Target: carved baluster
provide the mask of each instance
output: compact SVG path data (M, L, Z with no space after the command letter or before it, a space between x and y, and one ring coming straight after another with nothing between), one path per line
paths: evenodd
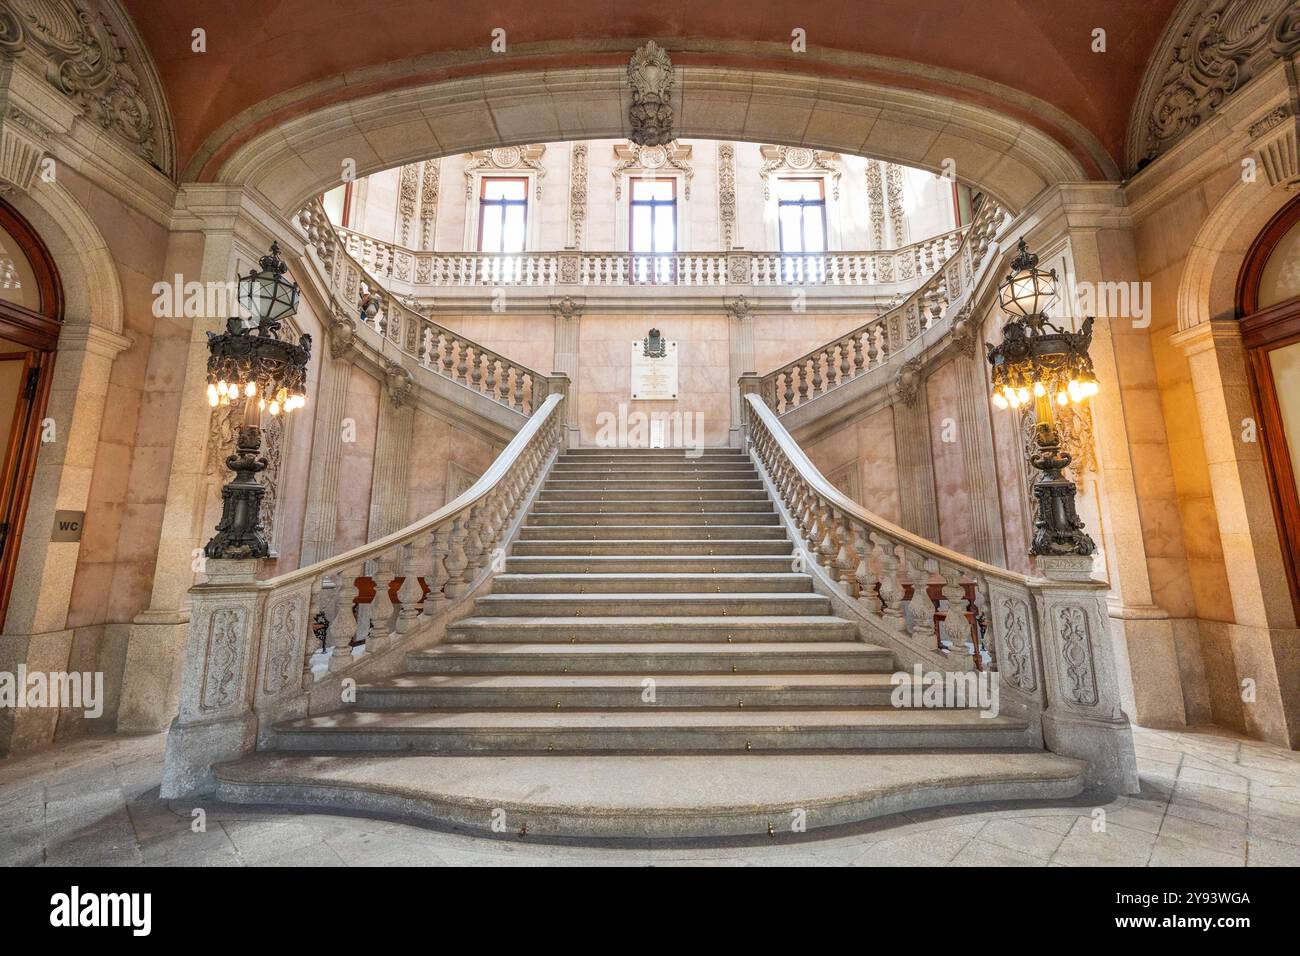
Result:
M484 353L482 349L475 349L470 366L471 373L470 380L471 387L478 392L482 392L482 379L483 377L482 366L484 359Z
M513 398L511 403L512 407L522 410L524 406L525 393L524 390L524 373L516 366L513 370Z
M811 397L815 397L822 392L822 387L824 383L822 371L822 365L826 352L821 352L816 355L810 360L812 379Z
M450 596L442 592L450 577L443 563L449 552L449 528L444 525L435 529L430 537L429 556L430 573L426 580L428 593L424 600L422 617L427 618L434 617L441 613Z
M968 586L970 595L967 607L972 616L972 628L973 660L977 669L995 672L999 670L997 651L989 625L989 605L987 581L981 576L974 576L974 583Z
M908 616L912 636L923 643L933 638L937 650L944 650L938 638L936 624L937 606L929 594L930 573L935 563L921 553L905 549L908 568L908 574L913 590L908 606Z
M454 600L460 598L465 592L467 588L465 573L468 566L468 561L465 549L467 535L463 513L453 520L448 549L444 562L448 577L445 583L445 592L448 598Z
M809 392L809 371L805 360L800 362L797 367L799 376L798 387L798 393L799 405L807 400Z
M376 653L384 649L388 643L394 606L389 593L390 585L395 577L392 557L387 553L378 559L375 572L371 575L375 588L375 594L370 606L370 616L371 628L366 644L366 653Z
M504 358L501 362L501 369L496 396L497 400L502 403L508 405L510 404L510 376L512 367Z
M871 559L874 546L870 540L869 530L864 525L853 523L855 550L858 556L858 563L854 571L857 587L857 597L873 614L880 615L883 607L879 596L877 582L871 569Z
M359 567L353 566L341 570L337 591L337 608L329 630L329 656L328 667L331 673L345 668L351 664L352 649L351 644L358 635L358 624L354 604L358 596L356 578Z
M960 582L962 573L960 569L950 565L944 564L939 566L939 572L945 582L941 590L943 601L942 609L944 616L941 639L938 645L954 653L966 651L969 644L974 655L978 655L978 647L972 642L969 622L966 616L966 598L965 589Z
M832 568L837 549L833 512L829 505L819 497L815 516L817 524L816 529L815 546L819 564L825 567Z
M484 554L484 548L482 539L484 504L481 500L470 509L467 529L467 536L464 548L469 572L476 572L482 566Z
M838 545L833 561L836 576L845 594L850 598L856 598L858 593L855 573L858 557L852 542L852 530L847 515L842 512L837 511L833 513L835 535Z
M399 607L395 627L396 634L400 636L410 632L417 625L423 600L423 591L419 580L420 558L426 548L414 540L403 546L401 554L402 581L397 592Z
M309 609L308 632L307 639L304 643L304 654L302 680L302 687L309 688L315 681L312 664L315 655L323 650L316 629L323 619L326 625L325 636L327 640L329 623L333 610L333 597L337 594L325 575L319 575L313 579Z
M851 367L849 358L850 350L850 343L856 339L845 339L839 343L839 385L847 382L850 376Z
M783 371L784 386L782 412L793 407L795 395L794 387L795 385L795 370L792 365Z
M874 532L870 534L871 541L881 548L879 559L880 568L878 596L882 605L881 617L895 629L901 632L906 632L906 621L902 601L905 593L898 574L899 562L896 544L888 538Z
M863 343L864 334L855 334L852 339L853 349L853 364L852 375L855 377L862 373L868 363L864 360ZM869 339L874 337L870 329L864 335ZM874 349L874 342L872 346Z
M468 380L467 376L468 372L468 364L470 360L470 347L468 343L463 340L458 338L456 343L457 347L457 363L453 379L460 383L466 383Z

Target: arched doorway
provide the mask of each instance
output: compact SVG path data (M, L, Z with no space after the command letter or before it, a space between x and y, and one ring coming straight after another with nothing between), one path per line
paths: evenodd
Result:
M1237 310L1244 345L1248 353L1252 396L1259 425L1266 469L1293 604L1300 618L1300 196L1283 207L1257 236L1244 262L1238 279Z
M47 249L26 221L6 203L0 202L0 628L8 609L24 521L43 428L43 420L62 315L62 294L57 272Z

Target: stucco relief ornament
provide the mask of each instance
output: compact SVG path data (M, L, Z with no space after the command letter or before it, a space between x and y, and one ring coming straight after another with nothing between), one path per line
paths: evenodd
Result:
M628 76L632 91L632 104L629 111L631 126L630 141L644 147L667 145L673 138L673 115L670 101L674 80L672 63L666 52L651 39L635 51L629 62Z
M328 332L331 356L335 359L344 358L356 348L356 322L350 318L336 312L331 321Z
M413 387L413 375L399 363L388 360L385 365L384 372L384 381L386 390L393 405L400 407L409 401Z
M900 401L904 404L910 406L916 402L922 380L922 361L918 356L903 364L894 382L894 390Z
M951 338L954 345L962 356L973 358L976 353L978 339L976 326L970 305L968 304L960 310L953 323L951 330Z

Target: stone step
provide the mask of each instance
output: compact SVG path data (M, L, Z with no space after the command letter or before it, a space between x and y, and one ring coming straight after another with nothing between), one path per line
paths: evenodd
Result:
M585 512L530 512L527 521L529 527L615 525L645 526L650 525L700 525L710 526L745 525L778 525L779 518L775 511L755 512L650 512L626 511L589 513Z
M687 573L779 573L789 571L793 565L790 557L751 555L694 556L685 555L599 556L536 556L528 557L515 555L508 558L505 565L505 572L516 574L587 574L592 573L627 574L658 573L672 571Z
M273 729L275 744L280 751L326 753L355 752L485 753L606 752L745 752L833 750L866 751L925 748L1024 748L1028 736L1025 722L1005 715L987 718L972 710L897 709L891 707L759 710L498 710L439 710L381 711L354 709L282 722Z
M673 502L722 500L731 501L770 502L767 493L760 489L725 489L707 490L657 489L621 490L581 489L549 490L542 488L537 499L541 502L556 501L594 501L647 503L657 501L669 501Z
M857 637L857 628L851 622L821 613L804 616L793 613L781 616L768 614L723 616L719 614L656 616L541 616L513 617L503 614L469 617L447 626L447 640L455 643L546 643L567 644L584 643L636 645L642 643L779 643L851 641Z
M830 615L830 598L811 592L805 593L655 593L527 594L495 593L475 599L474 606L476 616L485 617L503 616L508 617L574 618L635 616L640 617L705 617L716 615L722 617L799 616Z
M637 556L649 553L665 555L793 555L793 547L788 541L756 539L668 539L649 541L645 539L595 540L518 540L511 547L511 556L560 555L610 555Z
M632 593L720 593L735 594L743 592L812 592L812 582L807 574L790 572L788 567L778 573L697 573L669 572L603 573L512 573L507 565L507 571L493 577L492 589L493 594Z
M1084 790L1085 763L1042 752L764 755L751 752L741 755L561 755L474 757L399 755L316 756L259 754L215 767L215 800L250 805L312 806L354 815L386 817L500 837L499 826L503 820L511 836L582 839L678 839L753 836L806 840L807 833L791 831L797 821L810 832L903 812L983 801L1070 799Z
M762 514L776 513L771 504L759 499L737 500L715 499L706 500L692 499L638 500L619 501L575 499L571 500L538 500L533 503L533 513L621 513L630 511L636 513L721 513L732 512Z
M693 478L683 479L648 476L623 479L600 480L591 479L548 478L542 488L547 491L656 491L675 490L679 491L762 490L762 483L760 478Z
M788 533L782 525L761 525L723 521L713 523L705 519L691 524L641 523L535 526L530 523L520 529L517 540L521 542L544 540L579 540L590 543L605 540L630 540L653 541L665 539L688 540L704 540L717 539L746 540L767 539L786 540Z
M649 673L893 673L895 666L893 653L885 648L848 639L815 641L745 642L645 643L614 642L569 644L566 637L563 642L527 643L447 643L406 655L405 664L408 672L444 674L565 673L645 675Z
M365 710L472 709L598 709L695 708L888 707L897 685L894 675L870 673L790 674L659 674L649 675L567 674L445 675L412 673L357 687L356 705Z

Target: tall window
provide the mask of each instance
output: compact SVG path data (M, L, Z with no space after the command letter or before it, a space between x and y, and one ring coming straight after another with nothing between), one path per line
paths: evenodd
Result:
M676 251L677 227L676 179L632 179L630 185L630 250L634 255L634 280L644 282L671 281L674 261L672 254Z
M780 235L780 247L783 252L823 252L826 248L826 206L824 194L824 182L820 179L781 179L779 183L778 208Z
M479 251L494 253L517 253L525 250L527 230L527 198L528 182L526 178L484 177L481 181L479 212Z

